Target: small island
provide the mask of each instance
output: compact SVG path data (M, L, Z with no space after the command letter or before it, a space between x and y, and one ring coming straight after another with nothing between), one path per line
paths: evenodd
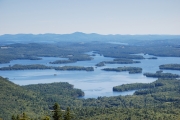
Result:
M60 64L73 63L77 62L78 61L70 60L55 60L57 61L49 62L51 64Z
M140 61L104 61L105 64L127 64L140 63Z
M140 63L140 61L134 61L131 59L119 58L117 58L112 61L104 61L97 64L96 65L97 67L101 67L106 65L104 64L127 64Z
M97 64L94 66L100 67L105 66L104 62L101 62Z
M160 78L179 78L180 76L180 75L176 74L168 73L157 72L155 73L146 73L142 74L145 75L147 77Z
M53 69L58 70L63 70L61 71L70 70L76 70L81 71L79 70L90 71L94 71L94 68L92 67L87 67L73 66L65 66L61 67L56 67Z
M146 58L149 59L159 59L156 57L148 57L150 58Z
M77 55L67 55L67 59L68 57L70 61L89 61L93 59L93 58L88 55L84 54L81 54Z
M120 72L125 71L129 71L129 74L140 73L142 73L142 68L136 67L120 67L116 68L105 68L101 70L108 71L113 71Z
M140 61L134 61L131 59L119 58L117 58L112 61L104 61L104 63L109 64L127 64L140 63Z
M37 69L41 70L46 69L53 69L55 68L51 66L47 66L39 64L25 65L16 64L12 66L4 67L0 68L0 70L32 70Z
M94 71L94 68L92 67L88 67L74 66L65 66L61 67L47 66L39 64L25 65L16 64L12 66L4 67L0 68L0 70L31 70L38 69L39 70L52 69L65 71L66 70L76 70L81 71L79 70L90 71Z
M159 68L161 69L174 70L180 70L180 64L163 64L165 65L160 65Z

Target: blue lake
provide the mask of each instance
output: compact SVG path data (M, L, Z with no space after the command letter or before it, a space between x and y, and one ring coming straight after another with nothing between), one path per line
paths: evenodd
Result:
M74 63L54 65L56 64L49 64L49 61L50 62L61 59L65 59L66 58L48 57L42 57L42 60L14 60L9 63L5 64L0 64L0 67L3 67L16 64L43 64L49 66L87 66L91 67L90 66L94 67L94 71L90 72L82 71L67 71L45 70L28 70L6 71L0 71L0 76L7 77L11 81L17 84L21 85L34 84L42 83L63 82L69 82L69 83L74 85L75 89L76 88L82 89L85 93L84 99L85 98L96 98L99 96L109 96L126 95L130 95L134 93L134 91L122 92L113 92L112 90L113 86L130 83L148 83L152 82L156 80L156 78L148 78L144 76L143 77L143 73L148 72L153 72L153 73L159 70L159 65L166 64L176 63L180 64L180 58L178 57L156 57L159 59L145 59L141 60L140 59L141 63L131 64L106 64L106 66L102 67L96 67L95 64L96 64L103 61L109 61L114 59L106 57L102 56L98 55L100 54L95 54L95 56L92 56L94 59L90 61L81 61ZM110 67L110 68L117 67L122 67L124 66L128 66L139 67L143 68L143 72L140 74L130 74L127 72L111 72L103 71L100 69ZM168 72L173 73L180 74L180 71L174 70L163 70L163 72ZM146 55L140 54L142 55L146 58L153 57L150 55ZM94 54L91 52L87 53L90 54Z

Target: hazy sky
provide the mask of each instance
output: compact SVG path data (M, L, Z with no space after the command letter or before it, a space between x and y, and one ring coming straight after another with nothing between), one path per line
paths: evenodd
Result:
M180 0L0 0L0 35L5 34L30 33L36 34L43 33L56 33L60 34L71 33L78 31L86 33L112 34L180 34Z

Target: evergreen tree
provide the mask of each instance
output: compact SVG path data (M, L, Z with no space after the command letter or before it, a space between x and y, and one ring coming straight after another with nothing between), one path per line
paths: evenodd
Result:
M64 116L64 120L71 120L72 117L70 112L70 108L68 107L66 111Z
M52 112L54 112L53 117L54 120L62 120L62 115L60 107L58 103L55 103L53 107L54 111Z

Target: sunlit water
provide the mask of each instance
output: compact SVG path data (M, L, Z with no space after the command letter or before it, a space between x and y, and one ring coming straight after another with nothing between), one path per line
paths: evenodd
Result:
M82 89L85 93L84 99L85 98L96 98L99 96L106 96L129 95L133 94L134 91L122 92L113 92L112 90L113 86L130 83L148 83L152 82L156 80L155 78L148 78L142 75L146 72L153 72L153 73L159 70L159 65L165 64L176 63L180 63L180 58L176 57L158 57L158 59L145 59L141 60L140 59L141 63L131 64L106 64L106 66L102 67L95 67L95 63L96 64L103 61L109 61L114 59L106 57L98 55L97 53L96 56L92 56L94 59L90 61L82 61L74 63L54 65L48 63L50 62L61 59L65 59L63 58L51 57L43 57L42 60L14 60L9 63L5 64L0 64L0 67L3 67L16 64L43 64L49 66L86 66L84 67L90 66L94 67L94 71L90 72L82 71L67 71L45 70L26 70L0 71L0 76L7 77L11 81L17 84L21 85L36 84L41 83L64 82L69 82L69 83L74 85L75 89L76 88ZM128 66L139 67L143 68L143 73L140 74L130 74L127 72L111 72L103 71L100 69L111 67L109 68L118 67L122 67L124 66ZM164 70L164 72L168 72L173 73L180 74L180 71L174 70ZM145 55L141 54L142 55L146 58L151 57L153 57L149 55ZM87 54L92 54L92 52L91 52Z

